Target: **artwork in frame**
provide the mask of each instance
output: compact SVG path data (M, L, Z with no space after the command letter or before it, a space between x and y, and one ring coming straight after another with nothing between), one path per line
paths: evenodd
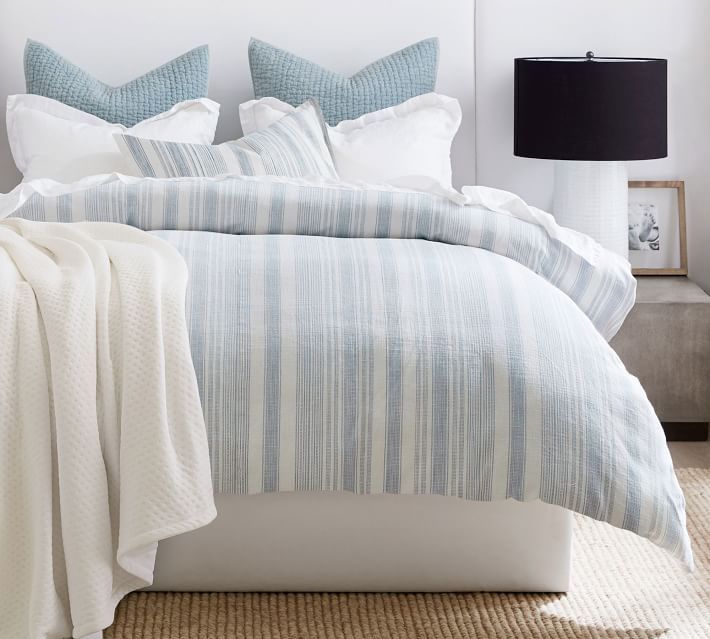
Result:
M687 250L685 220L685 194L683 181L629 181L629 259L634 275L687 275Z

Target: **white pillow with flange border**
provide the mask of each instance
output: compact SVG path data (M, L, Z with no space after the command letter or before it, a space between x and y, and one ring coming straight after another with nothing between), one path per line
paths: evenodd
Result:
M9 143L14 160L25 181L44 178L63 183L71 183L91 175L114 173L130 174L130 166L121 153L114 139L114 134L123 133L139 137L182 143L211 144L214 139L220 107L216 102L203 98L180 102L167 111L140 122L132 127L109 123L95 116L46 97L30 94L8 96L6 118Z
M342 180L374 183L405 184L410 188L430 189L432 182L451 189L452 174L450 153L452 142L461 122L462 114L458 101L454 98L434 93L427 93L410 99L398 105L366 114L354 120L345 120L336 125L328 127L328 133L337 171ZM271 96L241 104L238 110L244 135L267 127L296 108Z

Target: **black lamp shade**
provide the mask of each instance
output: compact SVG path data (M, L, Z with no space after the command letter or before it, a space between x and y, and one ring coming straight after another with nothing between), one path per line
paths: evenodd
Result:
M515 62L515 77L514 152L516 156L563 160L614 161L653 159L667 156L667 61L661 59L587 58L517 58Z

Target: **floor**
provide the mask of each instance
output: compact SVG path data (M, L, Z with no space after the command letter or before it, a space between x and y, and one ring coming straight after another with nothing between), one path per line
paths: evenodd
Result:
M692 467L697 468L710 468L710 441L704 442L670 442L669 446L674 463L676 468Z

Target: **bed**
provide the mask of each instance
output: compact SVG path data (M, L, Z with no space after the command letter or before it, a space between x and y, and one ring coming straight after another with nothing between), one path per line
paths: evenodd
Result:
M137 588L195 591L565 591L569 587L573 511L643 535L692 566L681 496L660 425L641 388L608 345L633 304L635 288L627 263L511 194L482 187L454 188L437 180L405 179L373 184L337 176L338 134L317 102L292 105L243 141L211 146L219 106L202 97L172 106L166 119L196 118L190 139L175 141L158 125L141 136L126 125L107 133L120 150L121 169L78 179L28 179L0 202L0 267L41 291L47 283L36 265L56 251L58 265L73 258L56 236L83 247L97 273L97 321L106 351L98 360L101 393L88 395L120 425L121 411L145 422L146 430L125 442L100 426L91 452L77 439L71 460L92 453L86 464L105 485L98 498L106 522L100 556L118 562L101 580L107 601L72 609L72 571L87 570L80 586L92 593L92 567L76 558L87 509L67 496L67 512L78 513L64 533L68 574L43 583L68 580L68 594L58 587L55 627L73 627L76 636L100 636L122 594ZM454 186L475 182L473 131L473 3L449 2L445 10L428 2L378 4L380 20L373 26L361 10L351 25L370 29L373 41L357 64L435 32L442 43L438 89L459 99L414 97L418 109L438 108L463 124L452 150ZM285 33L272 21L271 5L225 36L203 14L196 23L218 53L237 43L244 48L255 27L306 55L330 57L347 72L356 64L329 40ZM210 94L224 97L221 108L236 120L237 104L250 96L245 68L228 89L222 56ZM27 21L17 8L7 21L11 41ZM13 102L13 110L45 108L40 99L28 95ZM405 5L412 24L394 35L390 27ZM51 292L68 305L77 282ZM282 25L305 8L283 5ZM75 491L91 490L79 473L71 478ZM121 316L121 330L105 328L115 312ZM32 341L38 353L57 336ZM221 136L229 138L234 123L228 114ZM308 7L320 16L327 3L315 0ZM108 384L114 369L123 371L122 383ZM77 170L75 162L60 162L57 171ZM12 402L10 414L21 423L22 411ZM147 402L153 421L134 407ZM22 466L18 486L33 475ZM48 3L42 18L50 22L54 5ZM80 126L101 124L82 114ZM18 256L33 253L32 269ZM64 118L64 106L53 106L53 115ZM8 444L0 453L18 459ZM19 133L8 124L11 145ZM54 556L45 539L44 558Z

